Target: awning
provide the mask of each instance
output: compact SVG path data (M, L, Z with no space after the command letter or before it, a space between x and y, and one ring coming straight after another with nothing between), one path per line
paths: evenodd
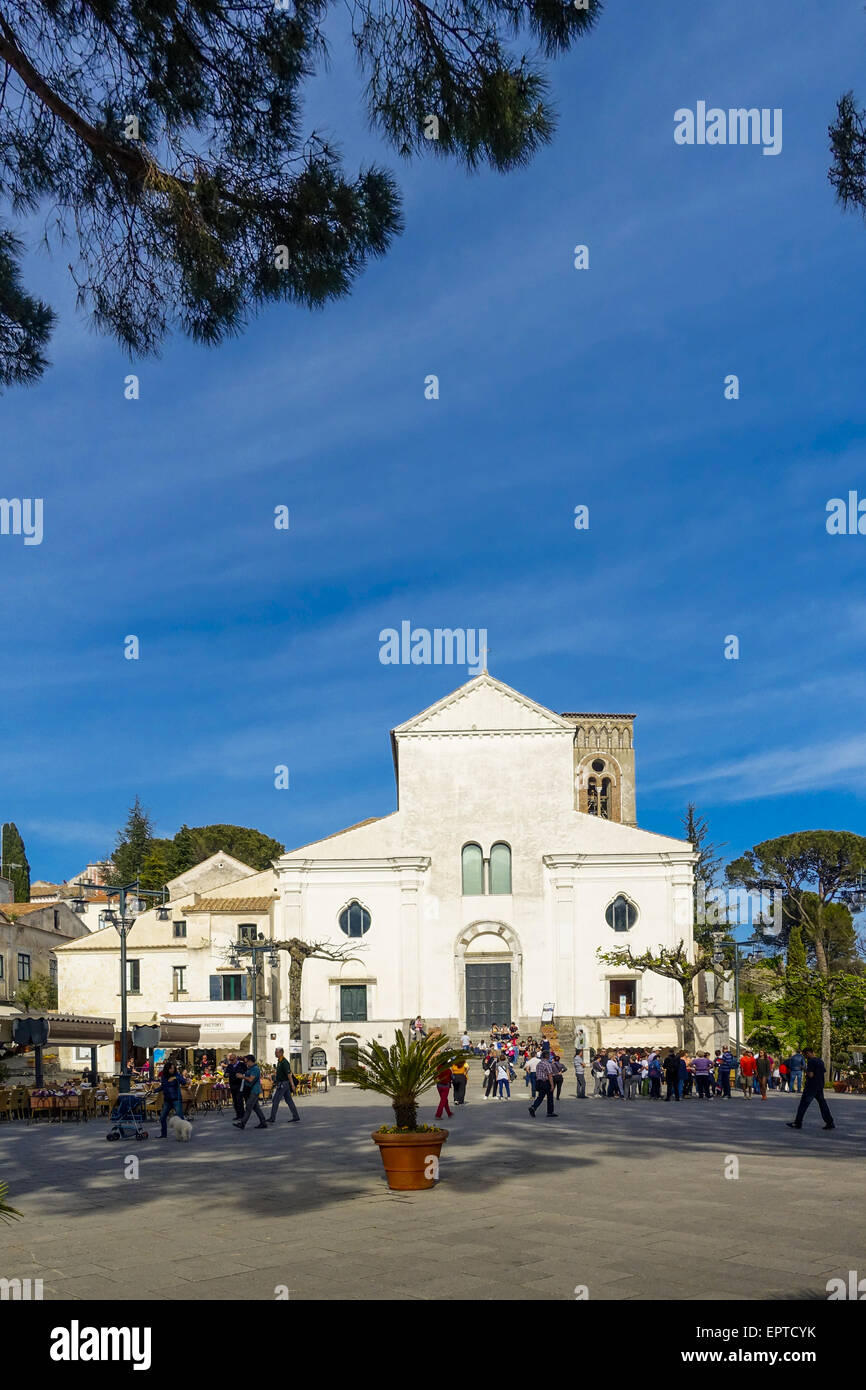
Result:
M163 1021L159 1023L160 1036L159 1047L172 1046L177 1047L181 1046L200 1047L200 1026L196 1023L183 1023L176 1021Z
M45 1019L48 1023L48 1046L93 1046L113 1042L115 1034L114 1019L100 1018L62 1014L53 1014L49 1012L28 1011L19 1018ZM3 1020L9 1023L13 1020Z
M236 1051L249 1050L251 1045L251 1035L249 1031L245 1033L232 1033L220 1030L211 1030L202 1026L197 1046L202 1049L218 1049Z

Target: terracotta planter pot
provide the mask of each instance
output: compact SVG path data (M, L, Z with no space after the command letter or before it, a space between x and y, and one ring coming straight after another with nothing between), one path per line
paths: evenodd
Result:
M424 1133L389 1133L373 1132L371 1137L378 1145L389 1187L394 1190L413 1191L432 1188L438 1176L438 1163L442 1145L448 1139L449 1131L443 1128Z

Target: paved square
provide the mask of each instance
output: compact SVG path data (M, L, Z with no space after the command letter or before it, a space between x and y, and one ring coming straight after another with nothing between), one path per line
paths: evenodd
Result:
M370 1132L389 1117L387 1103L345 1087L300 1101L302 1123L289 1125L283 1117L267 1132L233 1129L230 1111L198 1116L190 1145L160 1140L154 1123L147 1142L105 1142L106 1122L0 1126L0 1171L24 1220L0 1229L0 1277L43 1278L45 1299L134 1299L146 1295L186 1299L274 1299L277 1286L287 1286L290 1299L573 1299L576 1286L586 1285L590 1299L825 1299L827 1279L866 1269L866 1214L862 1197L866 1102L854 1097L829 1097L839 1129L825 1133L814 1105L800 1134L787 1129L797 1097L710 1102L576 1101L570 1079L556 1119L529 1118L525 1088L516 1083L511 1101L483 1100L475 1071L467 1103L450 1122L438 1188L418 1194L389 1193ZM123 1177L129 1156L141 1160L138 1179ZM429 1101L420 1118L433 1117Z

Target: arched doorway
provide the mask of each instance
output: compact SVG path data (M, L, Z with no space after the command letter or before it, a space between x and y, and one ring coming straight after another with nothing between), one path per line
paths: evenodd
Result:
M521 955L516 935L506 924L499 922L476 922L460 934L455 953L457 987L461 1019L469 1032L487 1032L493 1025L502 1024L506 1025L520 1014L520 975Z
M353 1037L342 1037L339 1042L339 1062L340 1070L355 1070L358 1066L358 1039Z

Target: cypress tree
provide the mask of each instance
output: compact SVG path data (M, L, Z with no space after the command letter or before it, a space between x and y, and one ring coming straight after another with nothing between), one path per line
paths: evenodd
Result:
M11 880L13 885L13 901L18 902L30 902L30 868L24 843L16 825L10 821L2 826L2 858L5 876ZM17 867L11 868L14 863Z

